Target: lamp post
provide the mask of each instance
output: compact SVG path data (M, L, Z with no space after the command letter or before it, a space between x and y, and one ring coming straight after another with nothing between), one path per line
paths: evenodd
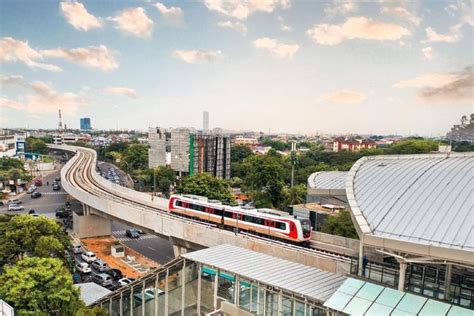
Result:
M154 198L156 191L156 168L153 168L153 189L152 196L152 200L153 202Z

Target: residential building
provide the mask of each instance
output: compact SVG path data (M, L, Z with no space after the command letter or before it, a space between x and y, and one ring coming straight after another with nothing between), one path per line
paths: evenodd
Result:
M205 172L209 173L217 177L226 179L230 179L230 137L216 134L200 134L189 128L176 128L169 130L157 127L158 128L150 128L148 137L149 141L149 167L154 168L161 166L169 165L172 169L182 174L193 174Z
M333 151L336 152L342 151L344 150L353 152L354 151L358 151L362 149L371 149L376 148L376 143L372 140L368 139L352 138L345 138L339 137L333 140Z
M91 122L90 118L86 117L82 118L80 118L80 129L83 130L91 130Z
M206 133L209 131L209 113L208 111L204 111L203 114L203 132Z
M238 135L233 139L233 143L237 145L245 145L250 146L257 145L258 143L258 139L253 137L245 137L242 135Z
M0 130L0 157L11 157L21 153L25 153L25 149L27 133L23 132L7 130Z

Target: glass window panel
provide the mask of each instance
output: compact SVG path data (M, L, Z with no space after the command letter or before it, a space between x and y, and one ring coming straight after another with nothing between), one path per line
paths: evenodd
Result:
M266 309L266 315L271 316L277 316L278 314L278 294L267 291L266 294L266 306L265 311Z
M393 309L393 307L391 307L384 305L376 303L374 303L365 314L367 316L372 316L389 315Z
M339 292L336 292L330 297L328 301L325 302L324 306L325 306L338 311L342 311L346 305L351 299L354 296Z
M247 282L242 281L240 282L239 301L239 306L243 309L249 311L250 311L251 299L252 299L251 295L250 284Z
M473 311L472 310L453 305L449 311L447 315L450 316L471 316L473 315Z
M201 313L209 313L214 310L213 306L214 298L214 286L215 274L214 270L210 269L210 268L203 265L202 267L201 286Z
M186 308L185 315L195 315L197 312L197 300L198 278L198 267L196 263L187 262L185 272L186 272L185 283L185 304Z
M159 290L155 288L155 278L146 281L145 286L146 299L145 302L145 314L148 315L154 315L155 307L155 302L156 298L155 294L159 294Z
M120 297L114 297L112 301L112 311L111 315L113 316L117 316L120 315Z
M143 299L145 296L145 300L150 298L149 297L153 294L148 293L144 294L143 292L142 294L142 286L140 283L139 285L135 285L133 288L133 314L131 315L141 315L142 309L142 304L144 304L144 299Z
M165 274L160 274L159 276L158 289L157 288L158 294L158 315L160 316L164 316L165 314L165 297L166 281Z
M347 305L344 309L343 312L348 314L351 315L363 315L368 308L369 308L372 303L372 301L367 300L356 297L354 297Z
M376 303L378 303L394 308L398 303L402 297L403 297L404 293L400 291L388 288L385 288L381 294L380 294L376 300Z
M451 306L452 305L441 302L429 299L425 304L419 314L421 316L443 315L446 315L447 312Z
M304 314L305 304L303 302L295 301L295 315L298 316L304 316Z
M366 283L357 293L356 296L370 301L374 301L381 292L383 291L384 287L370 283Z
M346 294L353 295L363 286L365 282L360 280L349 278L338 288L337 292L342 292Z
M123 315L126 316L130 315L130 297L131 293L129 289L122 294L122 305Z
M292 314L292 299L284 296L282 298L282 315L289 316L293 315Z
M417 314L420 310L427 299L419 296L408 293L406 293L402 299L396 307L396 309L401 311L406 312L413 314Z

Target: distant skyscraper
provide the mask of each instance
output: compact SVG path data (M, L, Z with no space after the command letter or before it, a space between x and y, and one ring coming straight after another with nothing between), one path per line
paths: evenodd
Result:
M204 111L203 114L203 132L206 133L209 131L209 113L208 111Z
M83 130L91 130L91 122L90 118L86 117L82 118L80 118L80 129Z

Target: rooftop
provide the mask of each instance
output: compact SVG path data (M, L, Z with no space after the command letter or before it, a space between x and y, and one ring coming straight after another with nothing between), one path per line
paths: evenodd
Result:
M308 187L316 189L329 190L345 190L347 172L343 171L326 171L322 172L317 172L310 175L308 179Z
M311 267L245 249L227 244L221 245L189 253L182 255L184 258L204 264L211 267L239 275L242 277L275 287L322 302L326 301L346 279L346 277L335 273L327 272ZM291 271L296 273L287 273Z
M81 294L81 299L85 302L86 306L88 306L92 303L111 293L111 291L97 284L92 282L87 282L89 283L80 283L75 285L80 288Z
M382 241L364 237L364 241L374 242L376 246L381 246L390 240L409 242L399 249L407 252L414 251L421 255L434 255L440 248L443 253L438 256L457 261L456 255L460 261L474 263L474 210L473 187L474 153L459 154L447 153L447 154L376 156L360 158L352 168L347 178L347 195L358 233L382 239ZM410 249L409 243L424 246L424 249Z

